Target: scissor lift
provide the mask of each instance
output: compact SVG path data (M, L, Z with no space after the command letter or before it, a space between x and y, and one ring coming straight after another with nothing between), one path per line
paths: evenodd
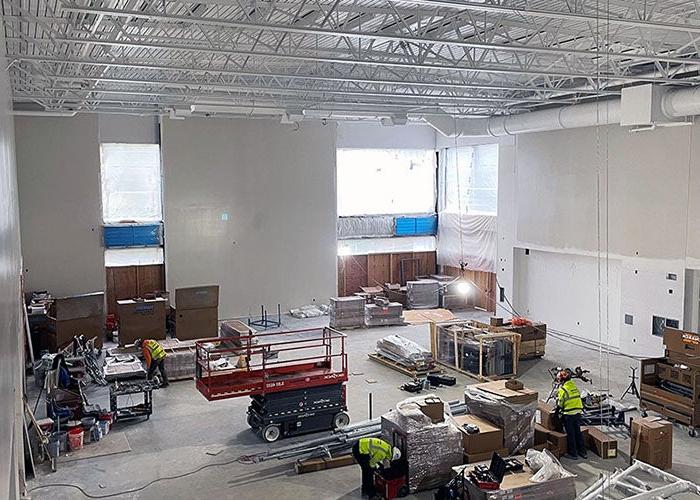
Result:
M278 333L258 333L233 340L224 338L204 339L196 342L196 387L210 401L246 396L252 397L248 409L247 423L267 441L272 442L282 437L343 427L349 424L346 402L345 383L348 379L347 358L345 351L345 335L337 330L326 328L300 330Z

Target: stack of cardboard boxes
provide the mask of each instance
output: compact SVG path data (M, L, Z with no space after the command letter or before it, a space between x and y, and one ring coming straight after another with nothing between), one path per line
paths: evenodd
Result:
M562 422L555 410L555 405L539 400L537 410L535 430L535 448L540 449L547 449L558 458L567 453L567 436L563 429ZM586 447L602 458L613 458L617 456L617 440L609 436L596 427L589 427L583 426L582 431Z
M497 452L501 456L506 456L509 454L508 449L503 447L503 430L497 426L483 418L473 415L465 415L453 417L454 423L458 427L462 434L462 443L465 463L474 463L491 459L493 452ZM470 432L470 429L478 429L478 432Z
M105 318L104 309L105 305L104 292L93 293L59 298L55 299L51 305L47 317L47 334L45 339L42 343L42 347L53 353L70 343L74 336L84 335L86 339L95 338L95 345L98 349L102 347L103 343L105 327Z
M545 355L546 340L547 334L547 327L545 323L537 322L533 322L523 325L517 325L509 324L502 326L503 330L520 334L520 342L519 359L532 359L541 357Z
M193 340L218 336L218 319L219 285L208 285L195 287L179 288L175 290L175 303L171 310L174 321L176 337L180 340Z

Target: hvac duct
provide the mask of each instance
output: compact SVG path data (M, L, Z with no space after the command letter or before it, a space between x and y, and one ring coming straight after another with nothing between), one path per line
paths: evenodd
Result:
M425 121L442 134L448 137L496 137L526 133L586 127L600 125L620 124L623 114L636 114L628 106L639 106L640 102L630 99L626 105L623 100L618 98L513 115L474 119L456 119L448 115L423 117ZM650 102L640 104L649 108L645 110L649 118L649 123L634 123L640 126L670 126L678 123L678 118L700 115L700 87L671 90L667 87L660 87L658 92L648 92ZM652 108L660 110L657 114L650 112Z

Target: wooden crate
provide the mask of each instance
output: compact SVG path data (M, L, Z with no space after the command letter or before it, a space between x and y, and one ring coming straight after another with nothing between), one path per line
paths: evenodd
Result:
M516 333L508 333L497 327L493 327L487 324L470 320L457 320L446 322L431 322L430 327L431 351L436 362L442 366L459 372L481 381L500 380L514 378L517 374L519 351L520 335ZM512 373L500 375L490 375L484 372L483 357L486 342L498 339L506 339L511 341L513 345L513 368ZM466 339L479 342L479 372L477 373L464 369L461 358L458 354L460 346L458 345ZM441 351L439 337L442 332L447 335L451 335L446 330L453 326L461 328L462 331L452 331L452 343L454 351L454 358L452 362L446 360L447 356Z

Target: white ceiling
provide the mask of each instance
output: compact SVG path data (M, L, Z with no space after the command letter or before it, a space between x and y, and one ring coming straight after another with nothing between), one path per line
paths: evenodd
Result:
M397 121L444 113L466 117L517 113L546 105L569 103L618 93L621 86L642 82L685 85L698 83L700 9L697 0L632 1L542 0L463 1L459 0L223 0L207 3L160 0L2 0L6 43L16 107L61 112L107 112L186 115L191 113L286 114L293 120L303 116L348 118L391 117Z

